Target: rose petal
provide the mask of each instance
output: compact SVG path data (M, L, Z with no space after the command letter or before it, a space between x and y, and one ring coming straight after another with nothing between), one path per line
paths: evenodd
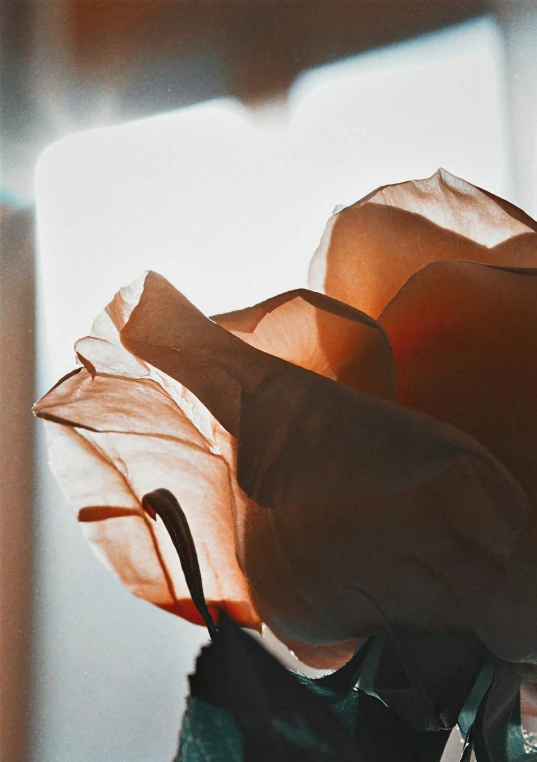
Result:
M109 460L106 453L99 450L97 443L87 440L82 433L71 427L46 423L50 457L54 473L61 485L73 509L84 517L83 528L99 557L133 592L159 605L170 606L174 604L177 597L167 561L175 561L171 555L160 553L153 528L148 517L144 517L137 498L127 480ZM111 558L106 551L114 537L116 547ZM101 518L96 521L90 521L96 514ZM124 515L117 519L118 510Z
M518 550L520 562L532 569L537 545L537 471L535 454L537 450L537 359L535 355L533 335L537 321L537 270L488 267L469 262L445 262L432 265L415 275L386 309L380 318L393 340L398 378L398 401L412 408L449 422L465 430L497 456L517 478L528 494L533 507L528 528L521 538Z
M419 629L473 629L498 655L536 658L537 621L520 625L520 610L528 604L528 593L512 575L507 562L526 519L526 498L516 481L489 453L459 431L395 405L337 383L248 346L207 319L161 277L148 277L140 302L121 334L126 347L188 387L226 425L239 433L238 482L254 502L244 503L236 516L240 565L248 577L260 616L284 642L334 645L384 628L385 620L360 589L372 596L394 625Z
M90 335L76 342L75 347L78 356L92 374L113 375L128 378L141 378L151 376L151 371L147 365L125 351L119 340L119 332L127 321L143 290L146 276L144 275L119 291L103 311L99 314L94 322Z
M365 314L322 294L304 289L298 289L275 297L249 308L225 314L214 316L213 320L239 338L258 349L345 384L382 397L393 398L395 393L395 378L391 348L388 338L377 322Z
M330 631L334 640L371 634L385 626L383 616L359 590L372 596L393 626L427 630L472 630L500 657L514 661L537 660L537 612L537 584L536 569L523 581L513 551L525 523L526 501L518 485L490 455L454 431L404 410L333 384L333 392L321 378L309 387L303 377L289 375L244 399L238 457L239 483L252 499L273 510L251 509L249 521L264 521L264 530L247 545L242 565L257 595L258 612L284 642L288 636L323 642ZM256 563L259 554L268 555L268 549L260 545L261 536L276 547L287 564L291 578L321 618L309 632L302 621L270 619L278 609L277 592Z
M506 201L465 181L441 168L429 178L384 187L370 194L366 199L371 203L378 203L406 210L420 215L443 228L459 234L486 247L491 247L520 234L530 231L537 231L537 223L520 209Z
M120 334L123 346L140 359L161 371L195 393L195 395L229 433L236 434L238 430L238 417L240 410L240 401L243 388L254 388L270 371L273 358L257 351L209 320L200 312L162 276L150 271L145 278L144 289L137 304ZM241 381L237 380L233 374L239 364L241 368ZM199 343L200 334L204 334L204 343Z
M309 286L377 317L389 302L412 275L432 262L450 259L467 259L489 264L508 264L518 266L537 266L537 254L535 248L537 224L516 207L451 175L444 170L439 170L431 178L383 187L332 217L310 267ZM530 245L509 247L507 260L505 243L517 237L533 241Z
M429 266L415 275L388 306L381 318L394 343L398 381L397 400L402 404L458 426L491 450L512 472L531 495L537 496L537 472L535 468L535 453L537 449L537 359L533 349L532 332L537 323L537 270L493 268L470 262L442 262Z
M135 391L123 389L124 408L106 409L112 395L108 389L118 381L98 378L77 391L76 403L63 407L45 402L40 416L54 418L60 408L64 422L71 415L70 425L47 424L51 429L50 452L53 469L71 506L77 511L84 531L97 554L133 593L198 623L202 623L191 602L176 552L161 521L153 522L141 508L141 496L162 485L177 494L188 517L196 542L208 603L226 610L246 625L258 622L243 575L237 564L231 506L235 497L231 494L229 468L224 459L197 444L192 425L180 413L166 419L167 406L159 407L154 395L142 393L153 402L153 427L137 420L135 425L122 431L122 420L128 424L138 396ZM83 427L95 407L101 409L101 419L93 416L94 431L77 427L79 421ZM95 431L103 423L109 430ZM155 433L161 420L163 433Z
M233 515L237 501L244 500L236 484L233 447L227 435L190 393L131 355L121 346L115 321L109 319L110 308L94 324L104 330L80 342L88 368L69 375L36 404L35 415L46 420L51 436L50 448L52 468L97 554L134 593L197 623L202 622L191 601L175 549L161 521L153 522L140 507L143 494L166 486L177 496L189 519L199 556L207 600L212 607L225 608L235 620L250 626L259 622L236 557ZM123 322L132 306L119 294L110 307L123 306Z

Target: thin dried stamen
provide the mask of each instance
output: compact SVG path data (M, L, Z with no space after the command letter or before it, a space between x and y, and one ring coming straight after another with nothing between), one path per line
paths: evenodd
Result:
M204 594L201 573L197 554L194 542L186 516L175 496L169 490L161 488L145 495L142 500L142 505L147 514L154 520L160 516L170 536L179 556L185 578L192 600L203 619L209 632L210 637L213 641L218 633L217 629L207 606Z

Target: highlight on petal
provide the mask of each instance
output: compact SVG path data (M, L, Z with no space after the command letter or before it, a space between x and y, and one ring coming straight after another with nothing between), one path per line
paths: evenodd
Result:
M367 197L368 202L395 207L420 215L443 228L459 234L473 241L489 248L518 235L532 231L537 233L537 223L521 210L512 204L459 178L441 168L429 178L382 187Z
M428 630L472 630L500 656L519 661L536 657L537 619L526 618L527 629L520 631L520 612L532 602L535 593L520 585L511 565L511 554L526 523L527 499L519 484L489 452L459 430L324 377L251 347L206 318L163 279L152 276L121 335L123 343L144 362L149 362L188 387L227 428L231 421L238 438L238 482L252 500L242 503L234 516L238 535L237 553L262 620L287 644L313 644L334 647L383 628L381 610L393 625Z
M297 289L267 300L252 307L230 313L214 316L213 320L242 340L258 349L345 384L382 397L393 398L395 393L395 377L391 347L387 335L379 324L366 314L322 294L304 289Z
M189 388L231 434L236 435L242 390L253 389L277 366L276 358L282 358L326 376L376 395L393 398L395 390L391 349L384 330L367 315L321 295L304 290L287 293L245 310L215 317L216 324L210 321L167 281L156 273L149 273L138 303L121 332L121 340L128 350ZM238 367L242 369L240 379L235 375Z
M537 239L537 223L518 208L440 169L430 178L380 188L362 200L331 217L310 267L309 282L310 287L356 307L377 318L388 303L412 275L435 260L466 259L488 264L520 266L537 266L535 243ZM524 245L505 247L517 238L524 239Z

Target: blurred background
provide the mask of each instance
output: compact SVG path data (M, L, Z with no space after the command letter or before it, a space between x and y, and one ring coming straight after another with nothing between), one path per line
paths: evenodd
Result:
M161 762L174 756L189 672L205 632L130 596L100 565L85 544L75 520L47 470L44 442L29 413L32 402L74 364L73 341L89 331L93 319L119 288L148 268L160 271L209 314L244 306L304 283L309 260L335 204L353 202L381 184L430 175L440 166L513 201L537 216L537 6L536 0L377 0L373 2L313 0L0 0L1 169L0 200L0 435L1 439L0 584L1 762Z

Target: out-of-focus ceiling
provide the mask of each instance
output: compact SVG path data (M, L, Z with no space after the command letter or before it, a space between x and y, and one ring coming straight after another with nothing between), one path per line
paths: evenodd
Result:
M487 0L54 0L0 0L1 18L2 157L8 186L20 184L25 162L31 166L42 147L60 137L57 121L72 119L76 130L95 124L95 114L108 103L107 121L114 123L158 113L217 96L232 95L251 103L284 92L304 69L451 25L487 12Z
M162 85L165 77L159 77L159 66L170 74L181 61L196 54L213 60L222 69L217 88L247 100L286 89L303 69L438 28L483 13L485 9L483 0L428 0L369 0L365 2L322 0L217 1L173 2L169 0L140 0L114 3L107 0L80 0L71 4L73 42L76 52L76 69L94 76L109 76L112 80L124 77L123 85L127 90L145 70L154 72L156 86ZM179 92L181 88L175 83L174 91Z

